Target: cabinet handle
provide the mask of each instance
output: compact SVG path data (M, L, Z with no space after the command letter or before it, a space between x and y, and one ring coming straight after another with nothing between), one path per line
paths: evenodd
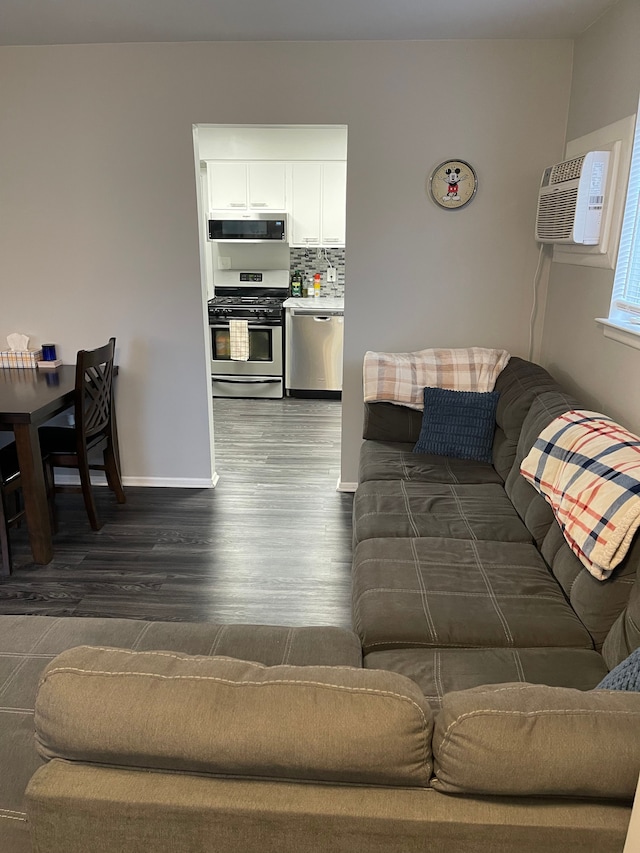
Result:
M251 202L250 206L253 207L266 207L269 205L265 202Z
M242 208L246 207L245 203L241 202L230 202L228 207L237 208Z
M341 242L340 238L338 237L325 237L323 241L331 243L336 243Z
M319 242L319 238L317 236L313 237L307 237L303 238L303 241L307 243L315 243Z

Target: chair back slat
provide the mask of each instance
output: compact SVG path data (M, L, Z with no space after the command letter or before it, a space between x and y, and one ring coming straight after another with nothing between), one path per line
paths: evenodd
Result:
M111 426L113 391L113 367L115 348L115 338L111 338L107 345L91 351L82 350L78 352L76 367L76 396L75 411L76 427L86 441L102 433L108 433Z

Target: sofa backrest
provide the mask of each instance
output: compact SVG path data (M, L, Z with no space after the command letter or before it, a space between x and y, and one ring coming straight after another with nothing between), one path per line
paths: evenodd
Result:
M562 392L561 388L545 369L535 363L513 356L496 380L495 389L500 393L496 413L496 430L493 447L493 465L505 481L513 466L518 448L518 444L525 419L534 400L541 394L548 391Z
M538 394L552 390L561 391L560 387L545 369L536 364L514 356L497 378L495 389L500 393L496 413L496 428L493 445L493 464L504 480L513 466L520 434L524 420L532 403ZM387 402L367 403L364 407L363 439L379 441L414 443L419 439L423 412Z
M601 581L593 577L571 550L558 525L554 520L542 544L542 555L565 593L572 607L591 635L596 649L601 650L616 621L625 609L635 586L636 575L640 564L640 538L636 538L622 563L618 566L607 580ZM640 615L640 601L636 605L636 611ZM627 657L627 651L620 659Z
M614 576L620 572L624 572L625 583L630 591L626 604L613 624L604 641L602 653L609 670L615 667L631 653L640 646L640 537L636 537L622 564L614 571Z
M520 466L541 432L552 420L567 411L580 406L576 399L559 390L544 391L534 396L524 419L513 462L505 480L505 489L515 508L529 530L539 548L552 525L556 523L550 506L546 501L520 473Z
M414 443L419 439L422 422L422 411L387 402L364 402L363 439L378 441Z
M625 607L634 584L637 566L640 562L640 543L636 541L624 560L606 581L599 581L592 576L569 547L548 503L520 473L520 465L541 432L555 418L567 411L585 407L571 396L559 391L546 391L535 398L524 421L514 463L505 483L505 488L516 509L534 538L545 560L576 613L592 636L596 649L600 649L613 624Z

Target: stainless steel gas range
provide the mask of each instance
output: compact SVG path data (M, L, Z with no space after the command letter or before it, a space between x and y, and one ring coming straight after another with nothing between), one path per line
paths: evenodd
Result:
M211 351L212 393L214 397L238 397L283 398L283 302L288 296L289 270L217 270L215 277L215 297L208 302L208 310L211 339ZM229 321L241 321L233 324Z

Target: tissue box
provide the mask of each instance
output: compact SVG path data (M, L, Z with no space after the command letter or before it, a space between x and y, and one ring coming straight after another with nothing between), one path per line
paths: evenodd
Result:
M35 350L26 350L14 351L8 350L0 351L0 368L36 368L38 360L42 360L42 348Z

